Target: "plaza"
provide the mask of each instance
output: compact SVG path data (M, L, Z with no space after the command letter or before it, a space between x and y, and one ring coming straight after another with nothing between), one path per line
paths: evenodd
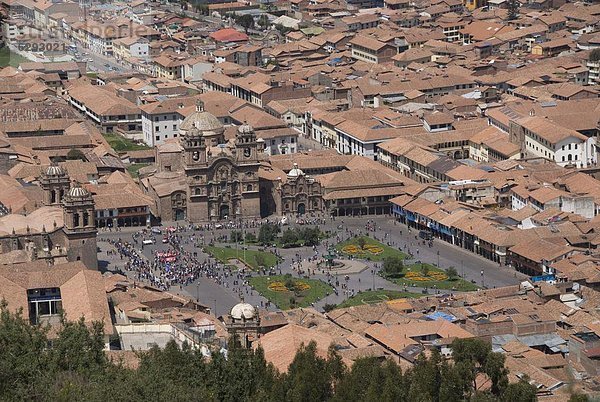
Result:
M321 219L318 226L323 232L330 230L334 235L315 247L280 248L268 247L267 250L279 256L279 260L272 269L257 269L233 270L201 250L205 246L229 247L243 259L244 253L261 248L255 245L234 244L226 242L232 230L240 230L257 234L262 221L251 221L240 227L236 225L205 225L200 231L188 226L179 225L178 234L182 250L195 258L201 268L195 280L170 284L169 291L197 298L200 303L209 307L217 316L225 314L242 299L254 306L273 311L279 309L250 286L248 277L291 274L294 278L304 277L321 281L332 286L333 291L313 304L315 308L322 309L327 304L339 304L361 291L375 290L408 291L425 296L424 288L415 286L407 289L380 276L382 262L363 260L356 260L361 268L342 273L318 268L311 263L327 254L330 246L334 246L357 235L366 235L390 247L413 254L412 260L435 265L444 270L453 265L463 279L474 282L477 286L490 288L518 284L523 277L515 271L436 239L430 247L422 242L414 232L409 232L408 228L389 217L361 218L346 217ZM135 272L126 270L127 258L122 259L117 255L107 255L106 251L115 248L106 241L114 242L118 240L131 243L145 259L153 262L155 254L172 250L172 246L161 241L164 236L148 232L145 236L150 239L154 238L155 244L141 246L142 235L133 229L120 231L103 231L99 233L99 265L102 270L122 270L132 279L137 279ZM453 291L428 288L426 294L449 293ZM170 269L178 269L175 262Z

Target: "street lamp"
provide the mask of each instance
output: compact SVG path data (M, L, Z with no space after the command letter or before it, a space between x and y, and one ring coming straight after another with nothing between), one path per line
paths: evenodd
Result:
M372 276L372 289L374 292L375 288L375 269L373 269L371 270Z
M440 268L440 252L438 249L437 254L437 267Z
M482 287L485 287L484 278L484 271L482 268L481 273L482 283Z

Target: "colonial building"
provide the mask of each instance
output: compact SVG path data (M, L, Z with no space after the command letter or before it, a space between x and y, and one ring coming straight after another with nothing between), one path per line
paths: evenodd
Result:
M38 260L46 260L49 265L66 261L81 261L87 268L97 269L96 229L94 219L95 213L93 197L88 191L76 183L69 187L69 179L61 167L51 165L42 175L40 179L44 192L44 206L28 214L8 214L0 218L0 265L19 263L26 263Z
M255 218L260 216L259 181L258 172L261 162L264 158L263 145L257 139L253 128L246 124L239 126L234 139L226 140L224 126L215 116L204 110L204 102L198 101L196 111L187 117L180 126L180 144L169 143L164 145L162 152L159 146L157 161L158 172L142 181L143 189L155 199L158 214L165 221L186 219L192 222L212 221L243 218Z

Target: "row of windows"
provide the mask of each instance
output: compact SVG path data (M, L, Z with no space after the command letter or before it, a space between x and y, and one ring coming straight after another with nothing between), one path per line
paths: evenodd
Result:
M177 130L177 124L173 124L172 126L172 130ZM160 126L156 126L155 128L155 132L160 132ZM167 131L168 127L166 124L164 127L165 131L166 129Z

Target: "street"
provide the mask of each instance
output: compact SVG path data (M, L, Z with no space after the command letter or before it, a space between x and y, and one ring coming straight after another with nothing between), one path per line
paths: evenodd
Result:
M415 260L438 265L444 270L453 265L465 280L473 280L478 285L490 288L517 284L523 276L510 269L437 239L433 241L433 246L429 247L416 238L417 232L409 233L407 227L395 222L389 217L369 217L373 222L376 229L367 233L365 227L367 218L351 217L333 220L325 219L326 223L318 226L324 232L329 230L334 233L333 237L325 240L316 249L316 255L321 256L327 252L326 244L334 244L356 235L364 234L404 251L410 250ZM207 306L218 315L226 314L243 297L245 301L259 307L267 308L267 300L246 284L245 277L218 264L200 249L197 245L213 242L217 245L226 245L219 242L219 238L230 233L232 229L219 229L195 231L190 228L179 232L182 240L181 247L190 255L196 252L199 265L207 264L208 270L192 283L172 286L169 291L198 299L199 302ZM401 287L385 279L378 275L381 263L366 262L366 268L359 273L349 274L346 281L341 274L339 278L317 271L310 278L330 282L338 291L327 296L314 305L321 310L326 303L338 304L359 291L381 289L403 291ZM106 256L106 250L115 249L105 240L132 242L136 228L126 228L118 232L109 232L103 231L98 234L100 268L112 271L124 269L127 259L121 259L116 256ZM310 246L290 249L277 249L283 260L278 266L277 274L291 274L298 278L297 268L292 266L292 261L306 260L315 255L315 251ZM156 235L156 244L143 246L143 251L138 240L137 248L148 261L153 261L155 251L168 251L172 246L161 243L162 235ZM245 232L258 233L258 227L245 229ZM411 292L421 293L421 288L409 288ZM135 280L135 273L130 271L127 276ZM276 306L270 305L268 310L276 310ZM230 247L235 248L236 244L226 243ZM242 247L238 246L239 254L243 253ZM343 282L347 291L340 289ZM338 225L342 225L343 229L337 230ZM429 293L433 295L433 290L429 288Z

